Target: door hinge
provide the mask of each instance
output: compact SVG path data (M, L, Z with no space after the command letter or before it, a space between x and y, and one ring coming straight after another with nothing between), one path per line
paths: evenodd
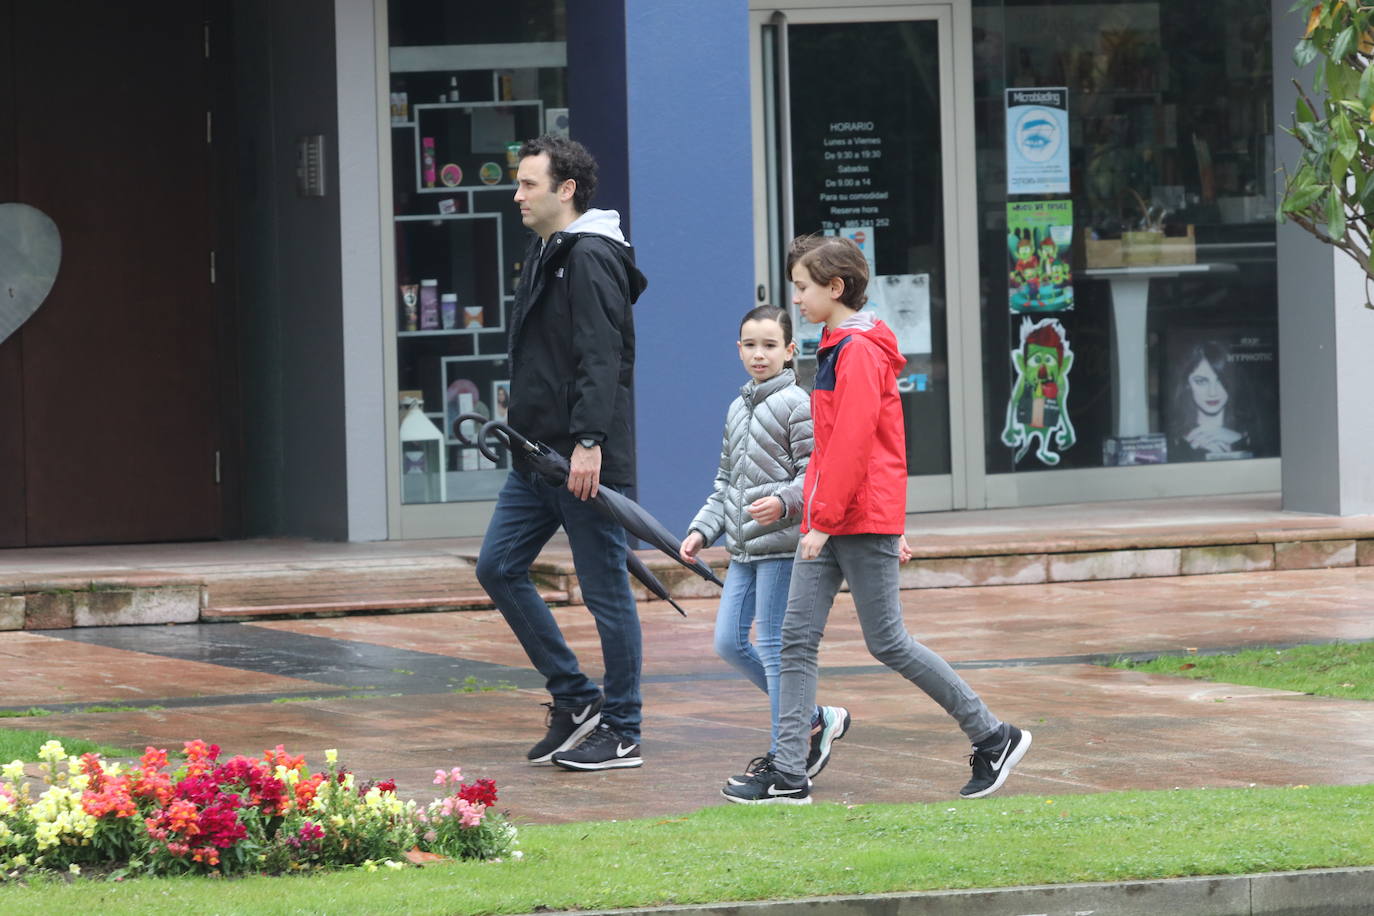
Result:
M208 146L213 143L213 119L212 112L208 110L206 112L206 142Z
M217 280L216 250L210 250L209 255L209 276L210 284L212 285L216 284Z
M214 454L214 481L217 485L221 483L221 450L216 450Z
M211 28L209 23L205 23L203 28L204 34L204 55L206 59L210 59L211 55Z

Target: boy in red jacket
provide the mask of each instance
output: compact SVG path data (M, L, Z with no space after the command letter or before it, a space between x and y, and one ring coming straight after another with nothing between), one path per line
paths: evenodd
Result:
M1031 745L1031 733L999 721L963 679L941 658L906 632L900 604L899 565L911 557L904 536L907 477L904 420L895 380L905 361L889 328L863 309L869 269L860 249L844 237L804 236L793 241L789 254L789 273L794 285L794 301L807 321L824 324L812 401L814 447L805 477L801 540L793 569L783 630L779 698L780 708L776 757L741 784L727 784L721 793L731 802L809 804L811 800L805 765L817 677L817 649L840 581L848 581L869 652L928 694L954 718L972 742L972 778L959 794L970 799L996 792Z

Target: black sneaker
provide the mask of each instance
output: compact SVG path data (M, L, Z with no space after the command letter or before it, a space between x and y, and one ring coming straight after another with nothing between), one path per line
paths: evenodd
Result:
M1032 734L1005 723L1000 741L981 748L975 745L968 759L972 769L972 778L960 792L962 798L980 798L991 794L1001 787L1013 768L1020 762L1032 743Z
M766 768L773 768L774 754L770 751L764 755L752 759L747 765L743 773L727 778L727 784L733 786L743 785L749 781L754 774Z
M745 783L739 786L727 784L722 790L722 795L731 802L745 804L775 804L806 805L811 804L809 781L805 776L793 777L778 771L769 760L768 765L753 773Z
M806 775L813 778L824 769L830 759L833 742L846 734L853 720L845 707L820 706L820 721L813 726L807 763Z
M625 740L606 723L600 723L581 743L571 750L556 752L552 758L553 763L566 769L584 771L639 767L643 763L638 742Z
M594 701L584 706L572 707L562 707L549 703L542 704L549 708L546 718L547 733L545 737L527 752L527 757L531 765L547 765L551 763L553 754L573 747L599 724L603 698L598 696Z

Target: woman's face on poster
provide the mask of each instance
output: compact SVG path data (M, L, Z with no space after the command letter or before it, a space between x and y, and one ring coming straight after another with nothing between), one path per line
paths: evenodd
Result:
M1224 410L1229 398L1228 392L1209 361L1205 358L1200 360L1189 375L1189 384L1195 404L1200 411L1208 415L1217 415Z

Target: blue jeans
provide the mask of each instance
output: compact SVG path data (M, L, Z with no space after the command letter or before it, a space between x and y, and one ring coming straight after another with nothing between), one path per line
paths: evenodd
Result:
M716 653L738 670L768 696L770 708L770 752L776 752L779 708L778 697L782 625L786 610L793 558L786 557L748 562L731 560L716 619L714 645ZM756 642L750 643L750 628L757 622Z
M640 623L626 572L627 539L623 528L591 503L579 500L563 486L550 486L535 474L512 470L500 494L482 545L476 571L481 584L505 618L535 668L543 675L556 707L580 707L596 699L602 692L581 670L547 604L541 599L529 575L530 566L561 524L567 534L585 605L595 620L601 643L605 670L602 720L627 740L640 741L642 642Z

